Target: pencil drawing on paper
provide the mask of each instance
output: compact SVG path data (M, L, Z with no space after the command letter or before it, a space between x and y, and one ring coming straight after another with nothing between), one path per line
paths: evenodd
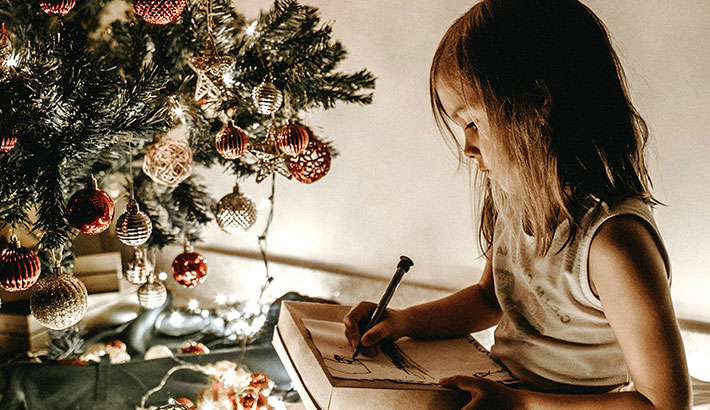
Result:
M361 360L348 358L334 353L333 359L323 357L326 367L333 372L352 375L363 374L371 374L370 370Z
M390 341L381 343L381 351L392 363L395 367L403 371L409 375L417 377L423 380L427 380L432 378L427 372L425 368L420 365L416 362L408 355L396 344Z

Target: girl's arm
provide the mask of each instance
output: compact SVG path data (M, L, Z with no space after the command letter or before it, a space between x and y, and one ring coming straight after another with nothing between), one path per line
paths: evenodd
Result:
M465 409L485 409L490 408L567 410L572 409L602 410L615 409L633 410L639 409L688 410L691 406L691 389L683 345L671 301L665 265L653 236L642 221L634 217L622 216L605 221L591 243L588 266L592 286L599 296L606 316L615 332L636 389L632 392L611 393L595 395L568 395L539 393L521 390L517 391L486 380L458 376L444 380L442 384L453 385L472 392L472 401ZM507 403L505 407L489 407L495 404Z
M384 339L396 339L403 336L418 338L439 338L465 335L495 325L501 317L501 311L494 292L491 262L487 260L482 276L478 284L468 287L442 299L410 307L403 310L388 309L388 316L361 337L360 330L368 320L377 305L371 302L362 302L353 308L345 317L343 321L346 327L346 335L351 345L356 346L360 341L365 346L372 346Z

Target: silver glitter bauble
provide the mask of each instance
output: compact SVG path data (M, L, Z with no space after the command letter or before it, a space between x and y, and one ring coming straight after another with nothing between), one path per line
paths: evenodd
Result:
M140 285L146 282L148 277L152 274L154 269L153 265L145 256L143 251L139 249L136 249L132 258L127 262L126 267L123 273L124 278L129 282L135 285Z
M155 281L154 275L150 275L147 280L147 282L140 286L137 292L138 300L140 305L148 309L156 308L161 306L165 303L167 296L167 291L165 285L159 281Z
M33 291L30 297L30 310L32 315L45 327L56 330L65 329L78 323L85 315L88 305L88 294L85 285L75 277L61 272L61 268L55 266L55 275L42 279L33 287Z
M215 206L213 211L216 221L221 229L225 232L231 234L244 233L254 225L257 216L256 203L250 196L240 193L238 186L235 186L234 191L224 196Z
M141 211L135 199L131 198L127 204L126 211L118 219L116 223L116 235L121 242L129 246L138 246L147 242L152 232L152 224L148 215Z
M283 99L283 94L267 77L263 82L252 90L252 100L257 109L260 114L265 114L269 115L277 111L281 106Z

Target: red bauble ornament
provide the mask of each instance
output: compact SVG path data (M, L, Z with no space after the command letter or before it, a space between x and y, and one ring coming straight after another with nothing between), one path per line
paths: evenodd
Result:
M315 138L311 133L308 145L303 152L295 156L289 157L287 161L287 165L293 177L303 183L309 184L317 181L323 177L329 172L331 164L331 156L330 151L326 144Z
M308 144L310 129L299 124L290 123L278 130L276 137L276 142L278 147L284 154L293 156L301 153L305 149Z
M39 4L42 9L46 14L64 16L75 7L76 0L40 0Z
M36 283L40 275L41 268L39 258L36 253L29 249L21 246L17 237L13 235L9 247L3 250L0 254L0 284L7 292L15 292L28 289Z
M181 15L186 4L186 0L133 0L134 11L147 22L151 24L164 25L174 21Z
M114 205L113 201L107 193L97 188L96 181L92 175L88 180L86 188L78 191L69 199L67 206L67 219L70 225L84 234L97 234L102 232L107 229L110 224L114 214Z
M192 252L191 250L186 250L174 259L172 266L173 277L177 282L186 287L193 287L198 285L203 282L207 274L207 265L203 256L196 252Z
M180 397L180 398L175 399L176 402L184 406L189 410L195 410L195 406L193 402L189 399L184 397Z
M215 145L217 150L221 156L227 159L235 159L242 155L247 147L248 135L243 129L234 125L234 123L230 120L217 134L215 138Z
M12 128L7 120L3 119L0 119L0 152L7 152L14 148L18 140L18 134L17 130ZM0 65L2 64L0 61Z
M197 342L191 342L180 348L181 353L186 354L208 354L210 351L208 347L201 343Z

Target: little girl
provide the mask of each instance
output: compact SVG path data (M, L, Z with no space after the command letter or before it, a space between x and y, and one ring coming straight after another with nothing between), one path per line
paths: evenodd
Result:
M480 282L442 299L401 310L389 309L387 318L361 337L360 329L375 309L375 303L361 302L344 319L348 341L353 345L375 346L380 340L404 337L435 338L465 335L497 325L492 353L522 382L523 388L515 389L484 379L455 374L439 383L469 391L472 399L465 409L690 409L691 391L684 350L669 293L670 270L668 257L650 209L658 203L650 192L651 184L643 154L648 134L646 125L630 102L622 69L602 21L578 0L483 0L458 19L444 36L434 56L430 77L431 102L440 130L453 138L461 159L475 162L480 214L479 237L486 263ZM463 129L463 143L456 139L454 128Z

